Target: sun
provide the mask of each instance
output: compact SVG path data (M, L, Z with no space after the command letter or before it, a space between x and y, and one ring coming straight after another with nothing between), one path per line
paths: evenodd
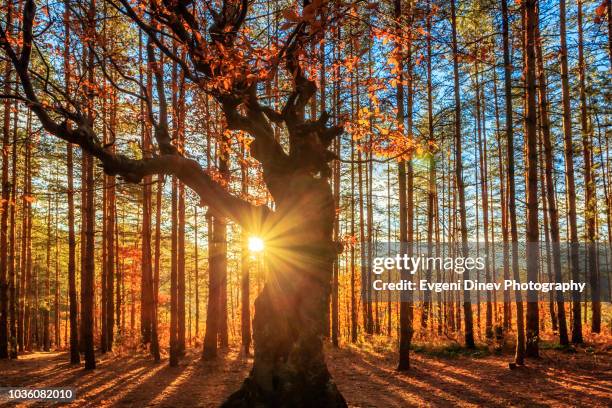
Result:
M259 252L263 251L264 247L264 241L259 237L254 236L249 238L248 245L249 250L253 252Z

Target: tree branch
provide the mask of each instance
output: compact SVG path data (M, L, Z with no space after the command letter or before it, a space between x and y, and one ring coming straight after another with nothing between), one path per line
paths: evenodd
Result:
M46 131L65 141L79 146L85 151L100 160L105 173L124 178L127 182L138 183L146 176L153 174L167 174L174 175L199 195L202 204L208 205L211 211L219 216L229 218L251 231L257 231L263 228L263 223L273 212L265 206L256 206L231 194L208 174L204 170L197 161L172 152L148 159L132 159L120 154L113 153L104 148L87 119L81 115L71 113L70 117L75 127L71 125L67 119L60 123L55 122L46 111L50 108L39 101L33 86L29 73L29 63L32 46L25 41L19 57L10 45L5 30L0 26L0 47L4 49L11 60L19 77L25 96L18 99L24 100L36 115ZM35 9L34 0L26 0L22 29L24 38L32 40L32 31ZM55 109L60 113L68 113Z

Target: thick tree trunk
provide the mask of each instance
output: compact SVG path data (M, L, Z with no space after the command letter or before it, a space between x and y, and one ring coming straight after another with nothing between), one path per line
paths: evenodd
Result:
M346 403L333 381L327 369L323 352L324 319L329 302L333 264L337 255L337 245L332 241L335 210L333 196L327 180L314 178L306 173L295 173L285 185L284 197L276 197L277 209L269 223L271 229L264 233L268 250L268 273L265 286L255 302L255 314L253 323L254 353L253 369L241 388L224 403L224 407L270 406L275 407L345 407Z

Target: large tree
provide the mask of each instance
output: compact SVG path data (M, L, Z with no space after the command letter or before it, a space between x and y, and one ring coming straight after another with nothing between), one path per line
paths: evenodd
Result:
M178 64L185 77L198 91L211 95L221 107L228 129L245 132L252 137L250 154L262 164L264 182L274 200L274 210L253 204L233 195L195 160L188 157L173 143L169 130L163 70L155 70L156 89L151 93L127 72L125 61L108 61L110 65L100 63L113 57L101 51L91 39L79 45L96 56L94 69L111 80L105 67L112 66L126 81L140 85L140 92L133 92L115 83L119 91L137 98L143 93L153 128L155 155L146 158L130 157L106 148L98 137L94 119L82 106L78 88L67 94L44 61L45 57L40 32L52 19L37 11L34 0L26 0L22 12L20 42L8 33L12 28L0 27L0 46L12 64L22 87L13 97L23 101L29 106L46 132L81 147L83 151L98 159L106 173L136 183L153 174L172 174L196 193L214 216L232 220L249 230L265 237L269 250L268 281L255 302L253 329L255 357L252 372L240 390L230 397L225 406L347 406L332 380L324 360L322 340L333 266L340 246L333 240L335 206L329 180L331 174L330 163L335 157L328 149L343 128L326 126L329 116L325 111L317 117L306 118L305 108L316 92L316 85L308 76L302 62L307 43L317 40L321 32L318 14L322 1L306 1L288 12L289 21L285 42L271 54L258 49L256 35L244 27L249 11L249 0L224 0L217 8L208 2L154 1L135 6L128 0L108 0L129 24L145 33L149 39L148 53L157 65L169 60ZM290 90L280 111L264 105L259 94L261 81L275 75L285 81ZM272 124L284 129L284 138L276 139Z

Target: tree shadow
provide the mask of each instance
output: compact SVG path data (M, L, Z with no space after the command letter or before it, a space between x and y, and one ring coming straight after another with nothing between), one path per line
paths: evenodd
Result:
M506 406L512 405L543 406L593 405L610 406L610 389L604 385L610 376L602 372L603 376L597 377L594 373L581 387L580 376L569 378L574 372L558 377L559 373L542 361L528 361L528 366L510 371L505 364L505 356L473 359L468 357L450 358L432 357L413 354L411 358L412 368L407 372L399 373L394 370L394 358L375 356L367 351L346 349L331 353L330 361L337 383L347 399L360 405L387 406L432 405L438 406L467 405ZM370 396L358 396L355 391L368 389ZM593 390L599 391L596 395Z
M116 405L132 405L145 406L149 405L175 407L184 406L218 406L233 390L237 389L245 376L250 366L250 361L240 357L239 353L232 351L221 354L215 361L202 361L198 352L188 354L181 361L179 367L170 367L166 365L153 375L142 381L122 398L118 400Z

